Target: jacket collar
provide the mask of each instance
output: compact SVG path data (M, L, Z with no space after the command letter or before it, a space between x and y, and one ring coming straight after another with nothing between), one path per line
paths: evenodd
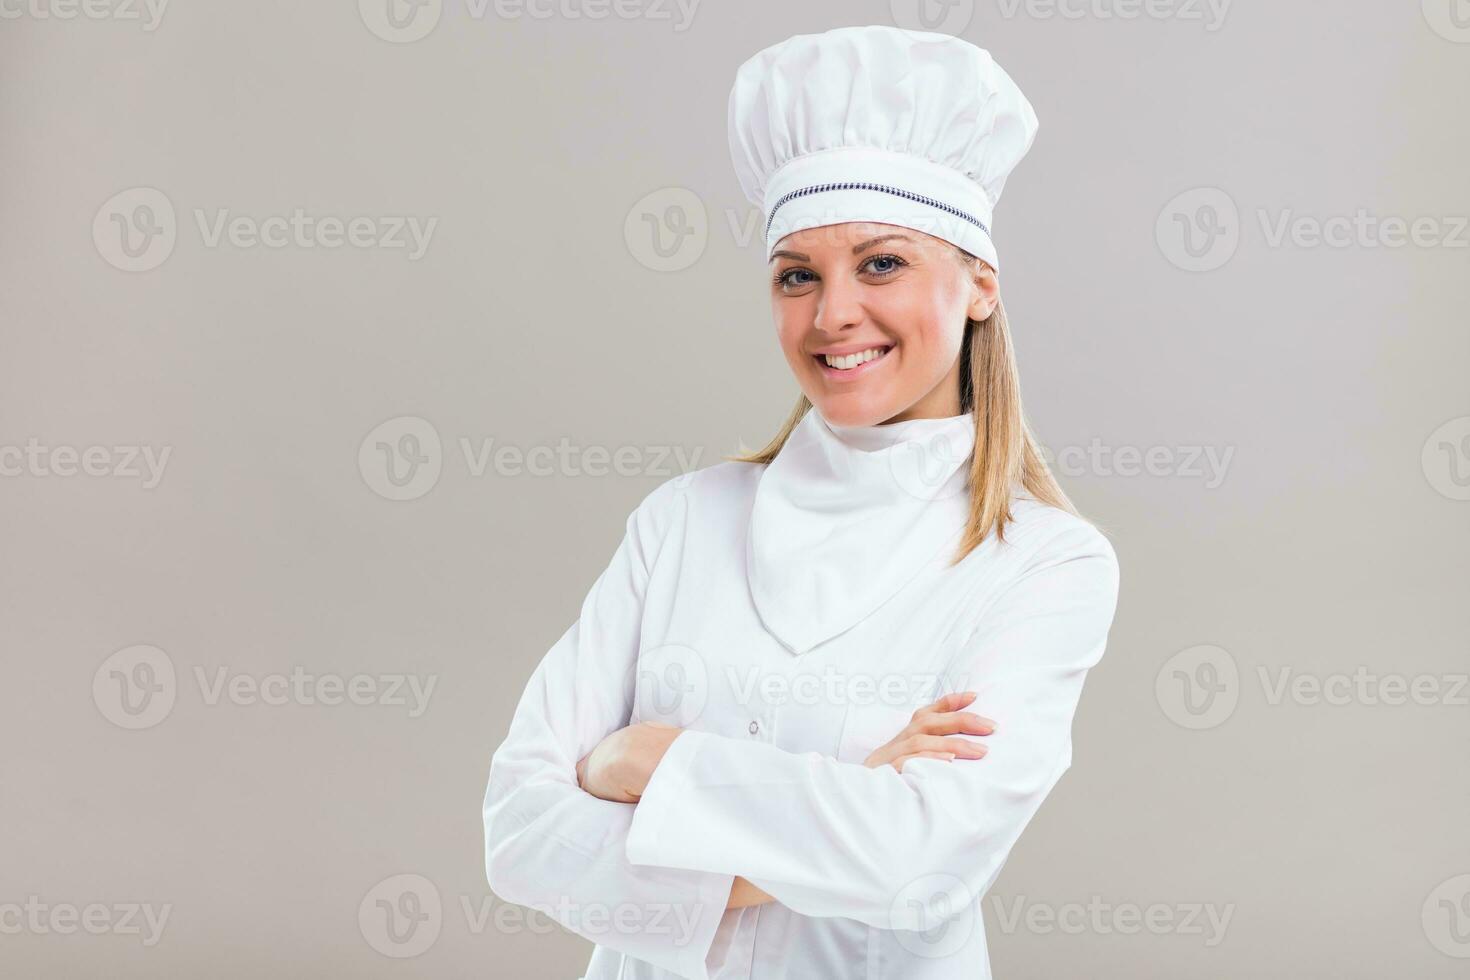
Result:
M942 553L956 548L969 513L968 478L975 437L973 413L868 426L833 425L812 407L799 422L778 455L763 471L755 493L747 542L747 577L753 601L765 627L794 654L801 654L863 621Z

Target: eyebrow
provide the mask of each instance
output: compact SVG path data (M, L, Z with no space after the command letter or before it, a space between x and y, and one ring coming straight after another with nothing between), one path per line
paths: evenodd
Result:
M892 233L873 238L854 246L852 250L852 255L857 255L877 244L892 239L898 239L906 241L913 241L912 237L899 233ZM787 250L778 250L771 255L771 262L784 256L799 261L810 261L810 257L806 254Z

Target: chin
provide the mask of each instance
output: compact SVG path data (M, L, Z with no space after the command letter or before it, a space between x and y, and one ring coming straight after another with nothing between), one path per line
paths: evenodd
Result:
M881 424L902 410L888 403L888 399L865 397L854 393L826 397L821 399L809 399L824 419L833 424L851 426L867 426Z

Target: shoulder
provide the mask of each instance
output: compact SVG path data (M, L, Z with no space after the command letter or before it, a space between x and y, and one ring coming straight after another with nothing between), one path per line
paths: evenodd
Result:
M1007 629L1031 630L1031 639L1024 645L1027 663L1045 663L1048 649L1065 652L1082 644L1101 655L1100 643L1109 630L1116 611L1119 592L1118 562L1112 544L1092 523L1076 514L1032 500L1013 501L1013 521L1007 525L1004 544L998 544L977 562L977 582L966 618L966 636ZM1056 638L1060 645L1047 646L1046 637Z
M1087 583L1092 593L1109 605L1116 601L1120 572L1116 551L1107 536L1091 522L1081 516L1036 500L1028 495L1012 498L1013 521L1007 525L1006 539L1013 552L1013 575L1015 580L1038 577L1049 578L1048 571L1066 568L1064 578L1074 584Z
M1084 517L1039 501L1029 496L1019 496L1012 499L1012 513L1014 520L1007 526L1006 536L1022 539L1041 556L1056 558L1094 556L1107 559L1113 565L1117 564L1116 553L1110 541L1102 531Z

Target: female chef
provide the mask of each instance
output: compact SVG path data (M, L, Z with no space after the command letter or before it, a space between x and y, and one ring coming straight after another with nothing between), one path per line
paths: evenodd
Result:
M1105 537L1078 516L1050 475L1024 422L1010 336L999 296L990 220L1008 174L1032 145L1038 122L1025 96L985 51L951 36L871 26L797 36L760 52L740 66L729 103L729 143L742 190L764 213L772 308L781 349L803 395L783 430L762 451L670 480L651 491L628 517L625 536L570 626L535 669L492 764L483 808L488 883L504 900L537 908L596 945L585 980L669 978L989 978L981 903L1020 834L1071 761L1070 729L1086 673L1102 656L1118 593L1117 559Z

